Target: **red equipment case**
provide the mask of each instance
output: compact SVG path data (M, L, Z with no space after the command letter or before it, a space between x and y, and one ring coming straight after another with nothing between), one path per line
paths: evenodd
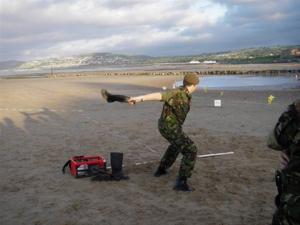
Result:
M93 168L100 169L106 171L106 161L103 157L99 156L75 156L70 159L69 164L71 174L75 177L78 178L78 177L89 176L93 174Z

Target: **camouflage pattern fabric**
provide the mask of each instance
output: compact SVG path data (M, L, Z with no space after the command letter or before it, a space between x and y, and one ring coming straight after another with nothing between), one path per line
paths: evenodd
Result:
M278 207L276 211L273 216L273 218L272 225L300 225L300 197L299 195L287 194L283 194L280 200L283 205L282 207Z
M187 178L191 176L195 163L197 155L197 148L191 139L183 132L181 127L184 122L187 115L190 109L191 96L186 89L183 87L178 89L166 92L162 94L162 99L165 103L163 107L163 110L158 124L159 130L162 136L169 141L170 144L163 157L160 164L160 168L166 169L170 167L175 161L179 153L183 154L179 172L179 176Z
M300 123L297 118L290 113L284 112L281 116L279 120L279 124L276 125L275 129L279 129L280 135L277 135L278 139L277 142L282 145L282 148L289 157L290 161L286 167L280 171L281 177L281 185L282 193L278 195L277 209L273 217L272 225L300 225Z
M190 109L191 99L191 95L189 94L187 89L183 87L181 87L181 88L169 91L162 94L162 101L164 101L164 104L161 116L159 120L159 124L166 123L170 124L171 125L176 125L181 126L184 122L187 115Z

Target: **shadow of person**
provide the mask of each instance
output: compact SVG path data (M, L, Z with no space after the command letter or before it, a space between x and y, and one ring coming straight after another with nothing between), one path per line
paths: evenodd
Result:
M28 127L29 124L34 123L39 124L43 124L43 125L47 124L51 126L52 125L48 123L51 122L58 122L58 123L63 121L63 118L56 113L52 110L47 109L49 108L44 107L36 112L30 113L24 112L20 112L21 114L25 116L24 123L26 128L29 129L30 127L30 126Z
M34 145L40 143L39 138L46 135L47 136L49 130L57 129L57 127L53 128L54 124L61 124L63 120L57 113L53 112L47 108L43 108L40 111L31 113L25 112L19 112L25 117L23 120L22 127L18 127L12 118L6 117L0 122L0 154L5 156L4 152L8 150L16 152L29 153ZM50 136L52 132L50 132L49 135Z
M16 169L19 166L14 162L18 162L23 160L25 156L22 154L24 142L26 139L27 134L24 129L18 127L12 119L4 116L3 120L0 120L0 156L1 160L0 167L1 174L0 175L0 189L1 195L6 192L14 192L20 190L20 189L16 187L15 182L18 178L15 177L22 177L22 170Z
M12 144L15 144L17 139L22 138L24 138L26 135L26 131L19 127L17 127L13 120L7 117L6 117L2 120L4 121L0 121L0 147L2 151L2 148L7 147Z
M81 136L80 130L76 130L76 123L74 123L73 116L76 118L78 117L74 114L70 115L70 111L64 110L60 112L52 110L45 107L34 112L20 112L24 117L23 123L24 125L24 129L28 135L27 144L27 148L31 153L35 161L38 161L38 158L42 157L48 161L46 162L54 162L65 155L69 155L71 151L80 147L77 143Z
M0 121L0 149L7 148L11 148L11 146L19 144L26 144L24 140L31 141L31 137L38 137L40 133L41 135L47 133L50 129L49 136L51 132L57 130L59 124L62 128L65 121L65 119L60 116L56 113L45 107L38 111L30 113L26 112L20 112L24 117L23 124L23 128L17 126L13 120L8 117L4 117L2 121Z

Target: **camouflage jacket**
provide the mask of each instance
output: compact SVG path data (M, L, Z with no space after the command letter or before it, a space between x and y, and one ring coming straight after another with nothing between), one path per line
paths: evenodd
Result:
M293 174L297 176L299 181L300 182L300 123L296 122L287 127L286 131L287 135L284 137L288 140L287 141L289 144L285 149L286 154L288 155L290 160L286 168L285 167L283 172L284 172L288 174ZM300 183L299 184L299 191L300 189Z
M288 156L290 160L286 167L282 169L282 173L286 176L286 181L288 184L291 180L293 183L297 183L298 189L300 185L300 122L296 115L293 114L293 112L288 110L281 115L275 127L269 136L268 141L268 147L277 150L284 151Z
M188 92L188 90L184 87L180 87L180 88L173 90L168 91L163 93L162 96L162 100L164 103L163 109L159 121L160 124L165 123L181 126L184 122L189 111L190 110L191 96Z

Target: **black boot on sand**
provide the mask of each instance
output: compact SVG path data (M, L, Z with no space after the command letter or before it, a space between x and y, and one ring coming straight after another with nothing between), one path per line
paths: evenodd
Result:
M166 169L160 166L159 166L155 173L154 174L155 177L159 177L163 175L167 174L167 173Z
M124 175L122 170L123 164L122 166L123 158L123 153L117 152L111 152L111 168L112 170L111 179L114 180L118 181L123 180L128 180L129 178L129 177Z
M187 178L183 177L178 177L176 180L175 187L174 185L173 190L179 191L190 192L194 190L193 188L192 190L192 188L188 186L187 182Z

